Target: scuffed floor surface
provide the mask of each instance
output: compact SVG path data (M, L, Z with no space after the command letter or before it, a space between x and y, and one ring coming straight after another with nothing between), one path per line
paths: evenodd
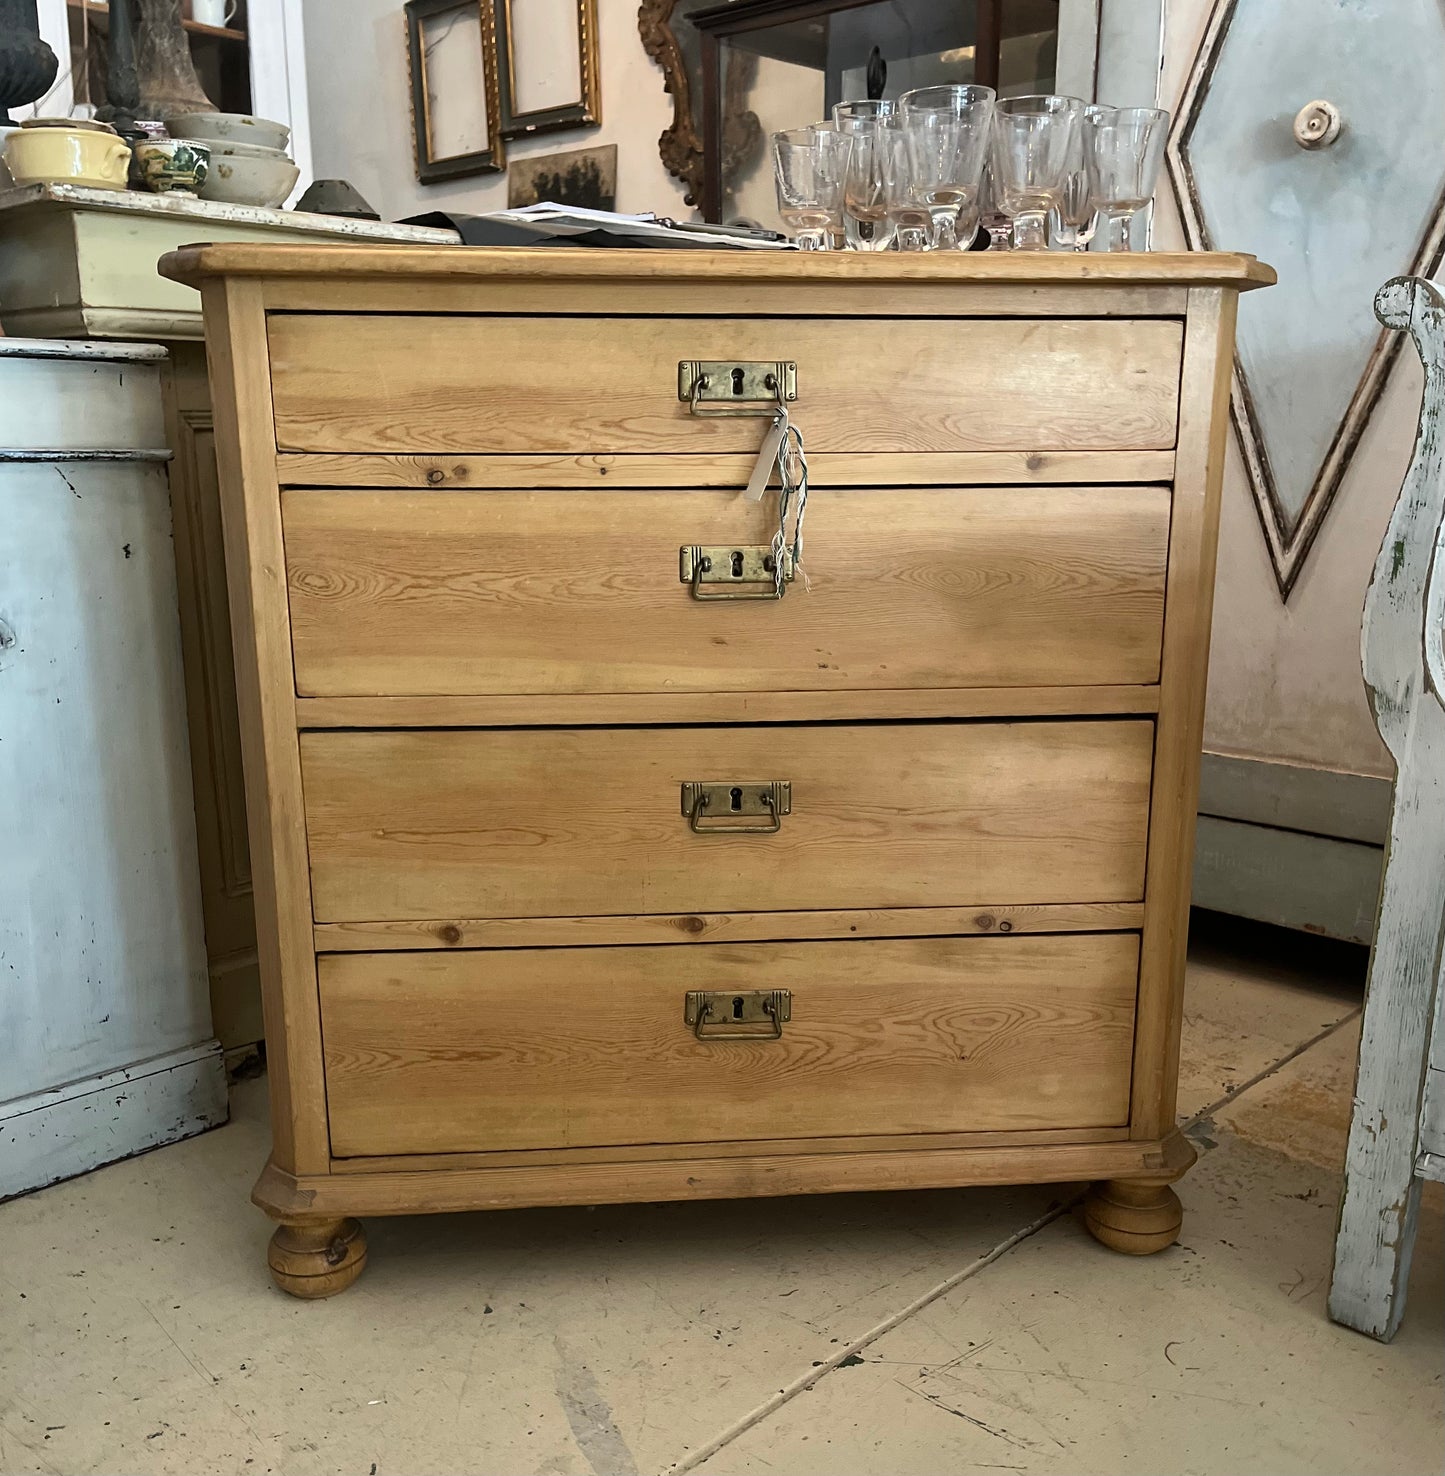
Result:
M378 1476L660 1473L936 1476L974 1471L1196 1473L1438 1473L1445 1450L1445 1219L1439 1194L1426 1195L1405 1327L1387 1347L1327 1322L1325 1304L1358 1024L1359 957L1263 930L1197 938L1191 957L1181 1103L1202 1160L1180 1185L1187 1213L1181 1244L1149 1260L1118 1257L1089 1240L1060 1189L945 1191L371 1221L369 1267L354 1289L327 1303L301 1304L272 1289L263 1260L269 1225L246 1199L266 1150L264 1083L240 1084L231 1126L0 1207L0 1472L357 1473Z

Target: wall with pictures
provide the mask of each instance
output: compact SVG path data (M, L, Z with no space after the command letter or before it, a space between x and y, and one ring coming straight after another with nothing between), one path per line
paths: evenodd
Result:
M347 178L385 218L396 219L434 209L453 209L473 213L507 206L507 176L496 172L423 186L415 175L405 19L400 0L303 0L314 176ZM545 133L506 144L508 162L607 143L618 145L617 208L624 211L654 210L688 219L693 213L682 204L683 187L668 175L658 156L657 139L671 121L671 99L663 92L662 73L644 51L638 33L635 0L601 0L598 7L602 126Z

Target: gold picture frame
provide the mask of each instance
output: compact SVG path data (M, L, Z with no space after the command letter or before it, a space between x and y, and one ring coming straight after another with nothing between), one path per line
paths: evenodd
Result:
M557 130L598 126L601 122L601 96L598 45L598 0L492 0L500 68L500 136L508 141ZM524 13L538 32L555 38L560 20L575 14L577 45L577 75L575 88L563 85L563 96L554 101L529 101L524 94L539 81L519 76L518 54L530 49L520 19Z
M406 0L405 11L416 174L422 184L505 170L496 27L493 0Z

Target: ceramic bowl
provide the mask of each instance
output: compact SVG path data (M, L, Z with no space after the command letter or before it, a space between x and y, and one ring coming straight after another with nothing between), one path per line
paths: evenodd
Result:
M227 156L266 159L285 159L290 158L284 149L248 142L230 142L199 140L192 141L203 143L214 154L223 154Z
M214 145L209 145L210 167L205 180L200 187L200 198L212 201L271 208L281 205L294 188L299 177L299 168L287 156L277 151L237 145Z
M45 120L27 120L5 137L5 163L15 184L64 183L115 190L126 189L131 153L129 146L106 124Z
M167 128L173 137L230 145L248 144L284 152L289 143L290 128L283 124L242 114L206 112L177 115L166 120Z
M194 196L207 177L210 164L210 152L204 144L182 139L163 140L135 144L134 152L138 170L147 188L157 193L177 193Z

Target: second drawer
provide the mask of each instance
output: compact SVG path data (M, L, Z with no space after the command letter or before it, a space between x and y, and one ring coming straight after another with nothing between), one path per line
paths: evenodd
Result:
M809 498L802 576L782 601L717 597L770 593L768 584L690 586L680 578L680 549L706 546L721 567L729 549L766 549L778 527L776 495L751 504L732 491L439 491L288 489L282 499L297 689L304 696L921 689L1153 683L1158 679L1170 516L1169 488L1144 486L984 488L820 488Z
M315 916L318 922L1118 901L1142 898L1153 739L1151 721L1121 720L550 730L307 732L300 737ZM777 833L704 833L716 826L772 825L773 813L757 797L775 781L790 785L790 813L779 815ZM683 810L686 782L722 785L695 814Z

